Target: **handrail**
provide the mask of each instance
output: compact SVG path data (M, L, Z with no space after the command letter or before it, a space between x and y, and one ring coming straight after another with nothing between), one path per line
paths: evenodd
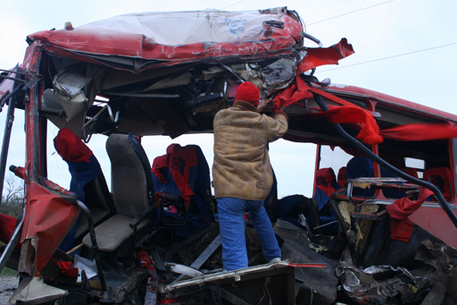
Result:
M92 215L92 214L88 208L85 204L78 200L77 201L77 205L81 210L87 217L89 224L89 233L91 241L91 246L90 248L95 261L100 282L103 293L107 291L106 281L104 275L102 267L100 260L98 244L97 245L94 223Z

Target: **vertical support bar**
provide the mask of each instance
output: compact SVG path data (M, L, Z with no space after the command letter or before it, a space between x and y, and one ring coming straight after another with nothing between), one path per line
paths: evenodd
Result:
M26 105L26 119L25 123L26 131L26 156L27 160L30 164L29 172L28 173L30 181L37 181L40 173L40 152L39 148L40 144L39 119L39 105L40 93L39 95L40 86L36 86L30 90L29 102Z
M90 211L85 204L78 200L77 201L77 205L81 210L87 217L89 225L89 234L91 241L91 248L90 248L95 261L100 282L103 293L104 292L108 291L107 290L106 282L102 268L102 266L100 260L99 250L96 238L94 223L92 215Z
M40 158L40 175L43 177L47 177L47 124L47 119L44 117L40 117Z
M28 207L31 203L32 191L33 182L38 182L39 172L39 118L39 108L41 97L40 93L42 89L42 85L38 83L38 79L31 77L26 77L27 82L24 99L25 111L26 154L26 163L25 174L27 177L25 186L26 192L26 205L24 211L24 225L22 235L26 236L28 232L26 228L30 217ZM21 254L19 262L18 271L26 273L30 276L34 276L36 271L35 256L40 254L35 253L35 249L32 244L30 238L24 238L21 248ZM24 60L23 67L26 67L26 72L30 75L37 75L40 70L41 61L43 53L43 45L39 42L34 42L27 48Z
M1 205L5 175L7 158L8 154L12 128L14 119L14 111L15 107L14 103L11 98L17 91L23 87L22 84L13 90L13 92L6 97L5 100L7 103L7 99L10 99L8 108L7 115L5 122L5 126L2 146L0 158L0 205Z

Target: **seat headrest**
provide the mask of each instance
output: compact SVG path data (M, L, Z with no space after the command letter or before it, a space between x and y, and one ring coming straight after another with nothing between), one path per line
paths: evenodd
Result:
M336 180L335 174L332 168L322 168L316 171L316 185L331 186Z
M342 187L343 187L346 182L347 179L346 174L346 167L344 166L340 168L338 172L337 181L341 188Z
M54 145L57 151L64 161L69 162L88 162L93 153L81 139L74 134L69 128L64 128L59 131L58 135L54 139Z
M451 173L448 167L437 167L435 168L431 168L424 171L424 175L423 179L432 183L439 188L441 192L448 194L449 194L449 183L451 180Z

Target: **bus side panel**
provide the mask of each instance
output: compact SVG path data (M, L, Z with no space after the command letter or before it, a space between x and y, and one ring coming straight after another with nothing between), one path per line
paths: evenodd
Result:
M423 206L409 217L410 220L421 227L440 239L444 242L453 247L457 247L457 238L456 229L454 225L445 212L440 206L439 204L429 204L425 203L428 205ZM454 214L456 209L455 205L451 205L454 210Z

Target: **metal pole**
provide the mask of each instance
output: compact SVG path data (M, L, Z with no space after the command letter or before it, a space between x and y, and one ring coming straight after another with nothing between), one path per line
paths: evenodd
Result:
M23 87L22 83L21 85L14 89L12 93L11 93L5 98L3 102L5 102L10 99L8 108L7 115L5 122L5 126L2 147L0 157L0 206L2 200L5 175L7 158L8 153L12 127L14 119L14 111L15 107L14 103L11 98L17 91Z
M91 241L91 247L90 249L94 258L96 265L101 286L103 292L106 292L107 290L106 282L102 267L100 260L99 250L96 238L94 223L92 215L90 211L87 206L83 203L81 201L77 200L77 205L86 216L87 216L89 225L89 233Z

